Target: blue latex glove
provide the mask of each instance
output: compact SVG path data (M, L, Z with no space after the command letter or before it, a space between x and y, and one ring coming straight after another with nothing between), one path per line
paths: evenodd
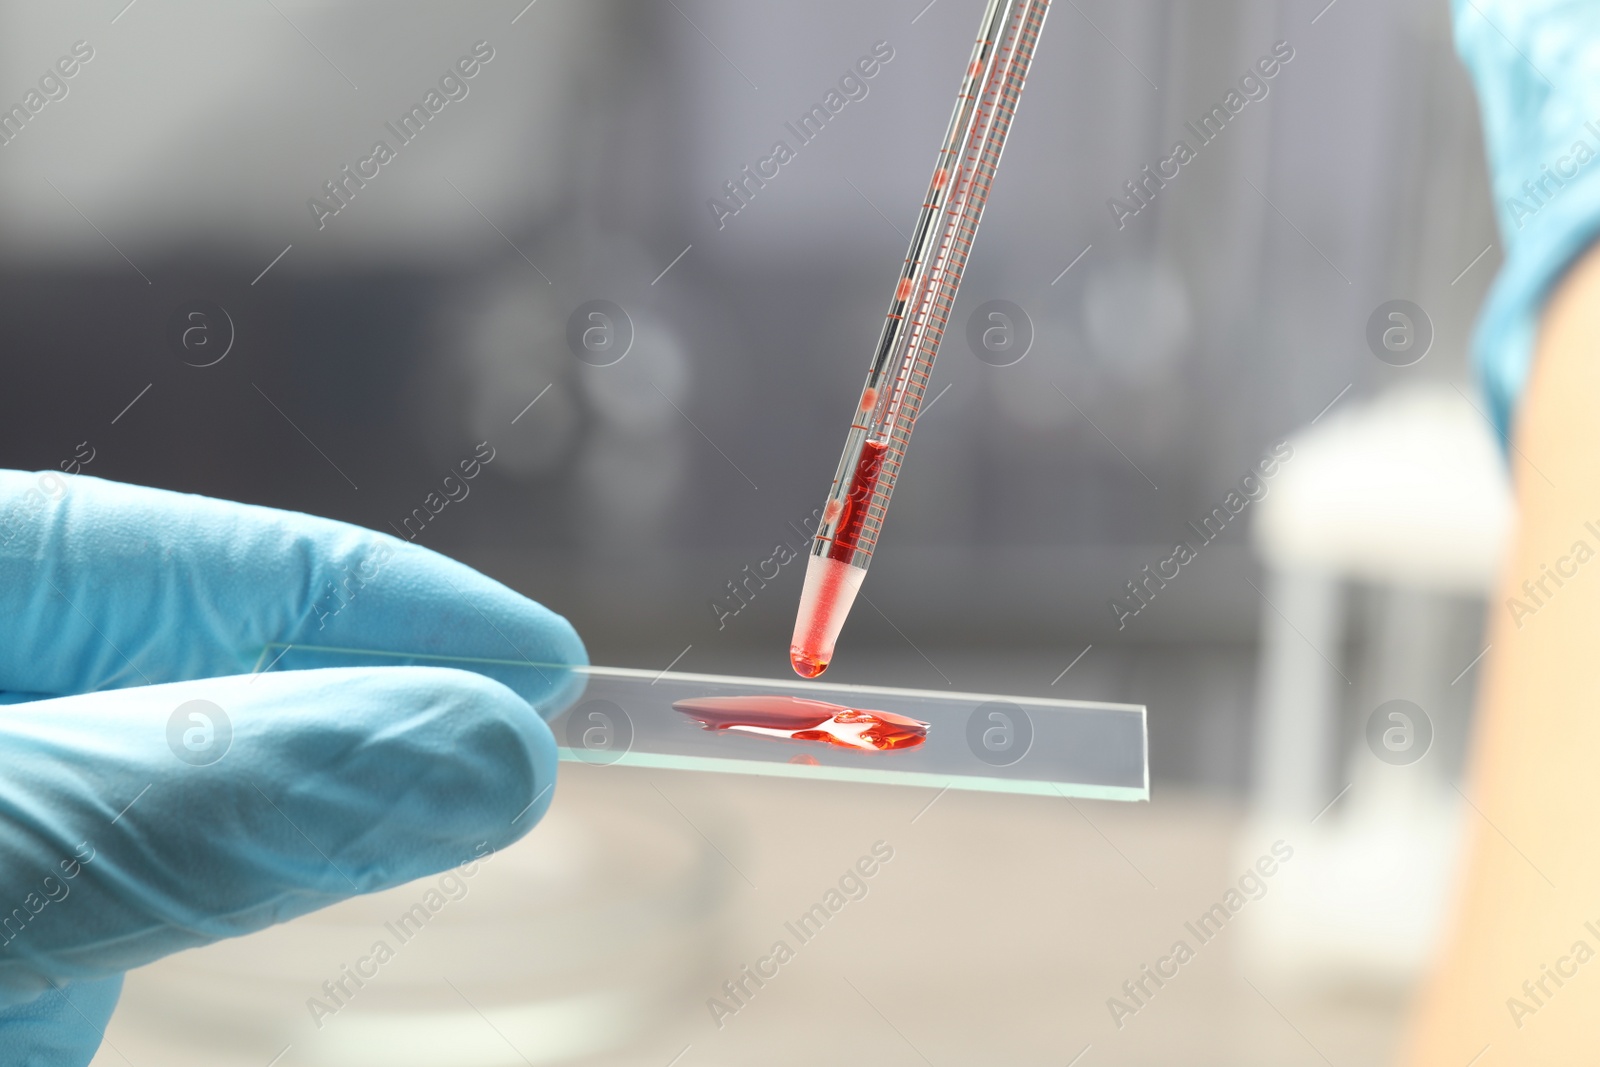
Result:
M562 664L585 663L585 649L567 621L461 564L391 537L318 518L80 477L0 471L0 814L0 1065L83 1065L92 1059L121 988L121 972L179 950L257 930L358 894L392 887L461 863L524 835L548 808L556 769L556 747L544 720L575 698L582 680L567 670L519 671L521 692L480 674L434 667L337 668L249 674L270 641ZM233 734L202 704L200 719L174 712L193 699L220 706Z
M1493 189L1506 258L1484 308L1473 340L1474 354L1502 440L1508 440L1514 411L1530 371L1539 315L1553 285L1600 232L1600 6L1588 0L1453 0L1456 48L1475 80L1482 111Z

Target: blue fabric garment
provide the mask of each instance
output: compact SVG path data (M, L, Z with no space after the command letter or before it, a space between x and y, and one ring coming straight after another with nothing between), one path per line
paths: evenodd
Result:
M120 990L122 972L176 951L257 930L361 893L388 888L455 866L523 836L547 810L555 780L556 746L545 721L577 697L582 677L561 668L516 672L517 690L480 673L432 666L344 667L251 674L267 644L278 642L570 665L587 662L583 644L566 620L461 564L395 538L324 519L80 477L0 471L0 746L0 1065L82 1065L93 1057Z
M1502 441L1509 440L1515 409L1529 376L1540 311L1555 282L1600 233L1600 5L1586 0L1452 0L1457 49L1477 87L1504 259L1481 315L1473 341L1474 355Z

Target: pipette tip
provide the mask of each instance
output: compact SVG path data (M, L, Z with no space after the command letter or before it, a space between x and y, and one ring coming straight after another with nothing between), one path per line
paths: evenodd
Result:
M831 662L837 639L865 576L865 570L824 556L812 555L808 560L799 610L791 643L791 664L798 675L808 679L820 676Z
M791 664L796 673L803 678L810 679L818 677L826 671L829 661L818 657L808 651L797 646L791 646L790 655Z

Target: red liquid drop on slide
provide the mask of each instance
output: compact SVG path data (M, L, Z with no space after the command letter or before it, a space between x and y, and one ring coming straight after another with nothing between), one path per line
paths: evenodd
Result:
M778 695L755 695L740 697L704 697L675 701L673 708L696 719L708 730L730 730L783 740L817 741L857 750L878 751L916 747L924 742L930 723L887 712L855 708L809 699Z

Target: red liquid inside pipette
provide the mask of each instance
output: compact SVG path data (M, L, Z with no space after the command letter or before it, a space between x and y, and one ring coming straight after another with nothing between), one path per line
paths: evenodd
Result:
M827 555L831 558L846 563L851 562L859 542L870 502L882 473L882 465L887 449L887 442L876 442L868 440L863 445L854 474L851 489L844 500L833 542Z
M851 563L860 540L870 504L882 474L882 466L888 447L887 442L869 441L863 444L850 489L839 512L835 534L825 558L847 565ZM840 610L844 584L835 580L823 585L812 613L813 624L791 647L791 666L802 678L816 678L828 668L838 627L830 625L831 618Z
M810 699L770 694L735 697L705 697L674 701L673 708L698 720L707 730L729 730L782 740L816 741L862 751L882 751L915 747L923 744L930 724L894 713L844 706Z

